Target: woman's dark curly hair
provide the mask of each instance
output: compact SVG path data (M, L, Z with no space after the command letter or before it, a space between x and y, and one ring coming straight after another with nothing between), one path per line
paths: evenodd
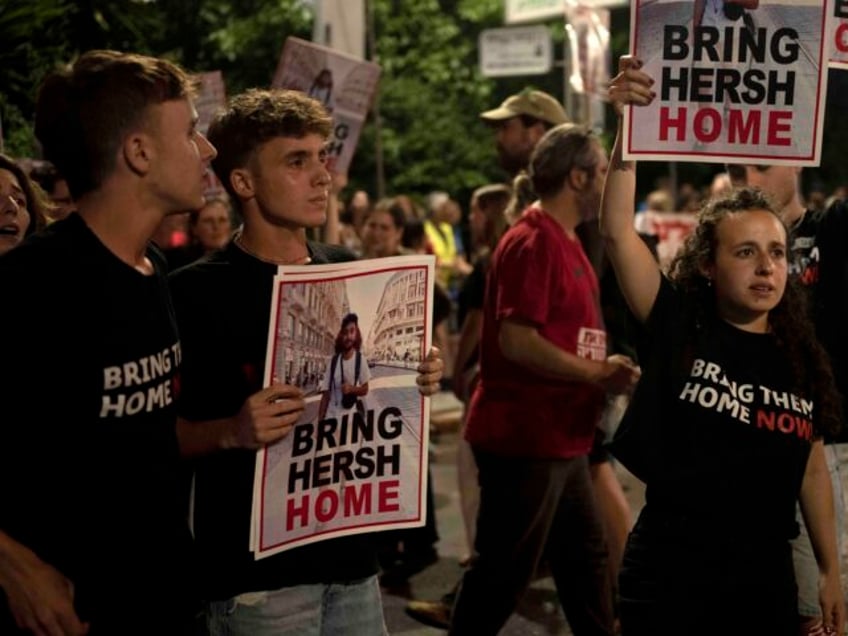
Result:
M789 276L784 293L777 305L768 313L769 327L780 345L785 351L793 373L794 383L793 389L801 395L813 400L817 410L816 425L818 431L835 434L841 426L841 401L836 389L828 356L815 337L815 330L807 304L807 296L794 276ZM697 326L703 325L706 315L715 315L716 309L715 293L703 271L705 266L714 262L718 243L717 228L723 219L733 214L756 210L764 210L773 214L779 220L787 236L788 232L773 203L760 190L752 188L740 188L708 201L700 211L698 224L669 266L669 277L678 288L697 299Z

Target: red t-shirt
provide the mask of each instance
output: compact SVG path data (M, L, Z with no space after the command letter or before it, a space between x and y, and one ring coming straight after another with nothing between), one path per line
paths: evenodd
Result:
M532 323L543 337L565 351L590 359L606 359L606 337L600 312L598 283L594 271L577 238L570 238L552 217L538 208L529 208L502 239L494 254L486 286L481 354L480 380L470 402L466 439L478 449L502 455L544 458L566 458L586 454L591 447L605 392L599 386L583 382L556 380L544 377L505 358L499 348L498 333L502 319L513 318Z

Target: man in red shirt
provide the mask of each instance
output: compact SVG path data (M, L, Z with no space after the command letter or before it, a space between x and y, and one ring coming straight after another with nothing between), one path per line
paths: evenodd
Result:
M613 614L603 529L594 502L587 457L607 392L627 392L638 378L638 369L626 356L606 356L606 337L600 311L597 278L575 232L576 225L597 215L607 158L598 140L581 127L566 123L550 130L534 149L527 178L540 198L504 236L494 254L485 295L480 380L470 404L466 435L478 462L481 497L477 524L476 559L464 577L453 615L450 634L496 634L516 606L544 554L549 563L568 622L575 634L613 634Z

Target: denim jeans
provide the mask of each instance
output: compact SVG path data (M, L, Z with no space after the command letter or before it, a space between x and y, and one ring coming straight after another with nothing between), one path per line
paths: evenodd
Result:
M376 575L366 579L343 584L318 584L295 586L272 591L246 593L224 601L210 602L207 607L207 627L210 636L382 636L386 634L379 584Z

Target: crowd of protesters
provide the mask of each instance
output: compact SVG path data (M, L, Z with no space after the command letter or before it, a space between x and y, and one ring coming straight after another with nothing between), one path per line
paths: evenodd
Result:
M46 160L36 164L0 155L0 276L5 294L0 327L9 336L0 363L6 437L0 448L0 634L372 635L386 633L380 586L406 579L438 559L432 492L422 530L324 540L256 562L248 549L255 450L288 436L317 377L262 386L273 275L280 264L320 264L421 253L435 255L438 317L433 320L435 346L416 369L422 395L451 388L464 405L458 462L468 552L461 581L447 581L443 599L410 601L408 613L458 634L496 634L540 571L550 571L574 634L841 634L846 612L840 580L840 549L845 547L839 456L848 380L846 214L840 195L813 188L803 201L797 169L769 166L728 166L707 183L671 185L663 180L637 204L635 164L623 160L618 139L609 156L598 136L575 123L552 96L528 88L480 115L492 128L499 160L512 182L480 185L467 208L449 192L399 193L378 201L326 169L332 119L322 103L296 91L254 89L231 98L204 135L198 132L190 77L170 61L133 54L94 50L46 79L39 91L35 127ZM808 421L805 435L755 429L732 414L704 407L698 388L759 386L752 400L763 410ZM640 211L698 213L699 223L666 271L633 221ZM650 80L637 60L624 58L609 91L615 110L651 103ZM647 503L634 522L614 469L610 448L647 486ZM206 172L211 166L222 188L210 193Z

